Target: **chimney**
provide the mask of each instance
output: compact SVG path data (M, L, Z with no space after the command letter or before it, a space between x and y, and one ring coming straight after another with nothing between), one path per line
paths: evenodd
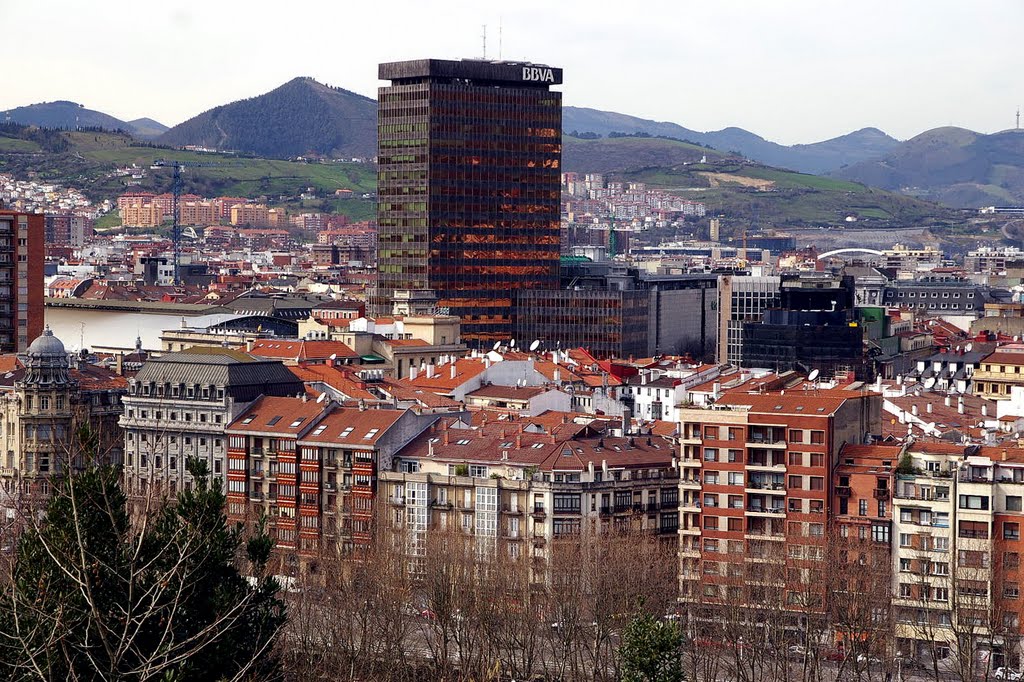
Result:
M517 449L521 449L522 445L521 440L521 435L517 433L515 440L515 446Z
M304 403L308 402L308 395L304 390L301 394L301 401Z
M988 415L988 410L987 405L982 405L981 409L981 413L983 417L987 417Z
M947 408L951 406L951 399L950 395L947 394L944 399L944 404Z
M450 379L454 380L456 376L456 366L454 362L455 361L453 361L450 367Z
M123 376L124 372L123 363L124 357L124 353L118 353L115 360L115 373L120 376Z
M958 397L958 401L957 410L959 414L963 414L965 412L964 405L964 401L962 397Z
M640 374L641 378L641 385L646 385L647 381L647 376L646 371L642 370L641 370Z
M712 389L712 399L716 400L720 397L721 391L721 382L714 382Z
M929 415L933 412L933 407L931 402L928 402L926 406L926 411Z
M426 370L426 375L428 379L433 378L434 376L434 364L432 363L427 365Z
M553 375L553 378L555 383L560 386L561 382L560 369L555 368Z
M918 416L918 407L916 403L912 405L912 415L917 416Z
M414 365L410 365L409 372L409 377L410 381L415 380L417 377L417 369Z
M442 435L442 444L446 447L449 443L448 432L449 431L445 430Z

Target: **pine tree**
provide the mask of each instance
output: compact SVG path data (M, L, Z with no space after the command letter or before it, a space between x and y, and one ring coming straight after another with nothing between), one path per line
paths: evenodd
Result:
M624 630L619 653L622 682L679 682L683 680L682 661L683 636L678 626L673 622L662 621L647 613L642 613L633 618Z
M272 544L260 525L249 542L243 543L242 527L228 527L224 513L225 494L211 481L204 463L192 459L187 465L196 485L133 524L116 469L96 466L58 480L41 520L31 524L19 540L10 578L0 605L0 678L15 680L159 680L185 682L196 680L277 680L282 673L273 648L286 616L276 580L264 574Z

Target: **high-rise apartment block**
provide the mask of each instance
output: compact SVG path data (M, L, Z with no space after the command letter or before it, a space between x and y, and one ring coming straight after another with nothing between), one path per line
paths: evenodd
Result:
M462 318L462 335L467 344L479 346L510 338L513 328L513 292L526 289L557 289L559 284L560 220L561 93L548 89L562 82L562 69L526 63L428 60L380 64L379 77L392 82L379 90L378 215L378 288L373 304L375 314L389 314L395 290L434 290L441 307Z
M0 210L0 353L24 352L33 340L42 334L44 321L43 297L45 217L41 214L30 214Z

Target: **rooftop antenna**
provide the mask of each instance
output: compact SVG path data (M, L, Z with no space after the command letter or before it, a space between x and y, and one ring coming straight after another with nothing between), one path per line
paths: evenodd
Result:
M498 59L500 62L503 58L503 18L499 15L499 54ZM1018 129L1019 127L1019 109L1018 111Z
M485 61L487 57L486 48L486 33L487 25L483 23L482 28L482 46L483 58Z
M1020 108L1018 107L1016 114L1016 129L1020 130L1020 117L1021 113L1020 112Z

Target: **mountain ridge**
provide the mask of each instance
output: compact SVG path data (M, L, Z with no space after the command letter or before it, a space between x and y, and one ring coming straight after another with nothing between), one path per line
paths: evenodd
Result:
M143 118L132 121L126 121L100 111L89 109L82 104L68 100L56 100L22 106L0 112L0 119L10 122L47 128L71 130L81 127L103 128L109 130L124 130L142 139L151 139L167 128L155 120Z
M629 133L644 133L656 136L667 136L711 147L725 153L737 152L748 158L765 164L806 173L822 174L855 163L882 155L898 145L898 141L876 128L868 127L823 141L788 146L775 143L742 128L731 126L716 131L700 132L671 122L655 121L619 113L581 107L563 107L563 130L581 133L594 133L606 137L612 132Z

